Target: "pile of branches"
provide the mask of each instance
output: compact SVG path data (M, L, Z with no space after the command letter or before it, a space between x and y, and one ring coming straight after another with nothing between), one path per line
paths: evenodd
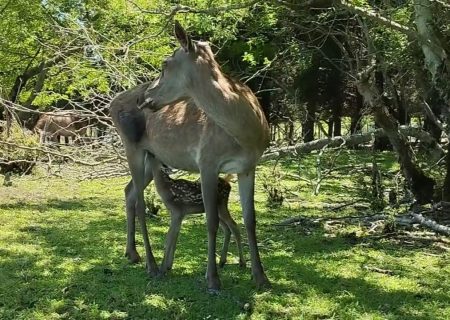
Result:
M434 233L446 236L450 236L450 202L445 202L441 201L428 207L416 205L413 205L410 210L402 214L394 215L380 213L367 215L347 216L303 216L301 215L283 220L275 225L279 227L312 227L322 226L325 230L337 225L356 225L366 228L366 234L389 233L399 229L414 230L418 230L418 228L422 228L433 231ZM340 209L344 206L340 205L332 210Z

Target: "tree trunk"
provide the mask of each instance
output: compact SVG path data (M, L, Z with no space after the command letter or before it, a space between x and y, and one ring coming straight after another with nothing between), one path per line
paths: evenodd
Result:
M333 110L333 136L340 136L342 135L341 128L342 130L341 119L342 105L336 105L334 109Z
M409 181L413 193L420 204L428 203L432 201L435 181L425 175L421 169L415 164L410 147L409 147L404 139L399 133L397 124L385 106L375 107L375 116L379 124L385 131L399 158L400 163L404 172L405 176Z
M448 202L450 202L450 147L448 147L448 149L446 157L446 171L447 169L446 175L443 186L443 191L442 200Z
M307 114L303 122L302 123L302 131L303 141L306 142L313 141L314 139L314 133L315 115L316 107L314 102L311 102L307 103Z
M418 203L422 204L432 202L435 181L424 174L424 172L416 165L412 151L406 142L404 136L399 133L398 125L394 118L390 113L378 89L378 87L369 83L370 74L362 74L360 81L357 82L358 89L368 104L370 104L374 112L375 120L383 129L398 156L399 162L405 177L409 183L412 191Z
M444 107L445 103L441 100L437 91L433 88L431 88L431 92L429 96L426 100L428 103L433 114L432 116L425 112L424 130L428 132L435 138L438 143L441 138L442 132L441 128L437 125L435 119L439 119L441 115L441 112Z
M392 147L387 136L383 136L383 137L376 138L374 144L374 149L378 151L392 150ZM383 74L380 70L376 70L375 73L375 85L377 89L378 92L383 93L384 91L384 79ZM378 121L375 116L375 128L383 128L383 127Z
M360 133L362 129L362 125L361 123L362 117L363 101L364 103L363 98L360 93L357 90L355 94L356 94L355 105L352 112L351 117L351 121L350 130L351 134Z
M287 132L288 143L289 145L293 145L294 143L294 122L290 120L289 119L288 128L288 134Z
M420 43L425 59L425 65L427 69L431 74L433 81L441 81L436 77L442 77L442 67L446 66L449 67L449 63L447 53L445 52L445 48L441 42L437 30L434 25L435 23L435 18L432 11L432 5L430 0L414 0L415 22L420 38ZM442 93L445 95L448 93L444 92ZM445 81L449 79L441 79Z
M328 128L327 133L327 137L331 138L332 136L333 138L333 120L331 119L327 121L327 126Z

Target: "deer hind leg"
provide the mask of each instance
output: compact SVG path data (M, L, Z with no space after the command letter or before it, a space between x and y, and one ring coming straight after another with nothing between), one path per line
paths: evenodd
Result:
M126 149L127 159L132 177L134 196L127 199L127 208L133 208L133 202L134 204L134 215L137 215L141 228L146 254L146 268L149 275L158 275L158 267L152 252L146 224L145 211L144 190L146 186L146 168L145 162L146 156L146 152L142 150L137 150L133 148L132 150ZM130 218L133 218L132 210L127 211L127 219L130 223ZM130 228L133 226L131 222ZM130 232L130 229L127 231Z
M251 261L251 266L253 278L258 288L261 288L266 286L270 286L270 283L264 272L261 262L259 252L257 245L256 232L256 222L254 204L254 186L255 172L254 169L247 173L242 173L238 175L239 191L245 226L246 228L248 238Z
M136 206L136 202L137 200L133 180L130 181L125 188L126 209L127 223L127 241L125 255L131 263L137 263L141 261L141 259L136 249L135 232ZM149 162L146 156L144 179L144 183L146 187L153 179L152 169L149 166Z
M163 275L172 269L176 247L177 241L184 216L183 212L177 209L173 210L170 210L171 219L171 223L166 237L165 250L163 261L161 267L160 273Z
M45 142L46 135L44 131L40 131L39 134L39 141L40 145L43 145Z
M230 233L232 233L235 239L238 251L239 259L239 266L243 269L246 265L245 260L243 254L242 241L240 231L238 225L232 217L228 209L228 205L229 204L225 203L220 206L219 212L219 216L223 225L224 223L228 233L228 238L225 237L224 241L227 240L229 244L230 238ZM228 244L225 249L225 241L224 246L221 257L220 264L221 268L226 262L226 254L228 250Z
M138 263L141 259L136 249L135 232L135 220L136 216L135 207L137 199L136 199L133 180L130 181L125 188L126 209L127 225L127 242L126 246L125 255L131 263Z
M202 195L206 214L208 235L208 259L206 277L208 290L212 293L217 292L220 288L220 280L218 274L215 254L216 250L216 239L219 222L217 202L218 198L218 174L217 170L206 168L201 168L200 172Z

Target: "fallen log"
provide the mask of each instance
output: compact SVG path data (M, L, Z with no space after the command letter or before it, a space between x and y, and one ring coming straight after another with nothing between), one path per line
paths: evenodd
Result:
M446 226L439 224L435 221L424 217L421 213L410 212L409 215L411 216L413 224L414 223L418 223L422 226L432 230L438 233L450 236L450 228Z
M325 147L339 147L344 145L349 147L371 142L376 138L381 137L386 135L383 129L375 129L377 130L362 134L357 134L346 136L339 136L331 138L320 139L304 143L299 143L293 146L289 146L268 150L261 158L260 162L276 159L287 155L304 153L308 153L315 150L319 150ZM420 128L407 126L400 126L399 130L402 135L414 137L423 142L433 145L442 155L445 151L442 148L429 133Z

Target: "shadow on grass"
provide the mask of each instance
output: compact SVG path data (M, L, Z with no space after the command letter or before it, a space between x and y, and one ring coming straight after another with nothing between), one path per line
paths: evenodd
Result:
M32 201L29 202L19 201L12 203L8 203L0 204L0 209L7 210L12 210L16 209L21 210L33 210L41 212L44 212L48 210L78 210L85 211L100 210L116 208L116 204L109 203L93 198L65 199L64 200L54 198L56 199L50 199L44 202L36 203Z
M106 317L140 319L161 319L186 318L191 319L204 318L211 314L214 318L223 314L233 318L243 312L244 305L252 301L253 290L249 280L242 284L227 277L222 277L224 291L217 296L212 296L206 292L206 283L204 279L203 258L207 256L205 250L200 254L194 250L185 251L185 246L200 246L197 240L182 236L186 241L177 252L180 256L172 273L163 279L148 278L145 272L144 264L130 265L123 256L125 237L117 237L117 230L124 230L124 221L116 218L97 220L67 230L63 225L37 228L29 230L44 252L42 255L19 254L6 250L1 251L3 258L0 266L5 272L2 277L10 279L3 287L7 290L17 287L10 303L5 302L7 293L3 292L0 299L0 315L2 319L16 318L17 314L28 315L38 309L72 318L93 319ZM152 230L153 243L162 243L154 250L161 250L164 232ZM184 228L187 233L192 234L204 233L204 228L201 224ZM121 241L119 253L110 243ZM237 271L237 266L228 266L227 272ZM166 224L160 221L151 221L155 224ZM182 262L187 262L191 267L187 267ZM236 292L228 292L236 288ZM17 288L18 283L22 284Z
M317 230L310 236L303 235L295 228L286 228L273 240L278 248L287 248L291 254L290 259L282 255L278 255L276 250L262 247L262 252L266 252L264 260L265 264L273 268L268 270L274 284L273 293L282 295L291 293L302 296L307 296L309 291L313 290L320 296L325 296L338 305L328 313L321 315L326 317L341 316L348 317L347 313L341 314L342 310L354 308L361 311L378 313L388 318L403 319L439 319L443 317L439 308L431 308L432 305L448 306L448 295L444 285L432 280L430 286L430 279L439 279L441 275L439 271L434 271L423 274L411 274L411 269L404 269L401 264L396 264L395 260L411 256L415 253L423 253L423 246L404 248L401 244L370 242L366 238L355 239L344 235L333 238L325 238L322 230ZM353 250L364 250L367 246L376 250L380 253L390 256L392 260L388 263L395 273L388 275L374 274L364 270L365 263L378 262L366 257L366 261L355 264ZM397 282L407 279L415 279L420 278L428 279L427 287L414 290L398 287L394 288L382 285L390 278ZM348 268L361 269L357 276L345 276L337 275L338 271L334 268L344 267L348 259ZM263 236L270 232L267 227ZM287 280L289 285L283 284ZM375 281L376 276L381 277ZM328 265L325 270L324 264Z
M223 290L217 297L207 294L204 277L206 256L206 232L203 218L199 217L183 225L173 271L167 277L160 279L149 279L145 272L144 264L129 265L123 255L125 243L125 216L113 215L77 223L66 223L21 230L32 234L42 250L42 254L36 255L5 250L0 251L1 256L2 284L0 302L0 319L14 319L20 314L24 317L32 317L32 311L41 310L45 315L53 313L71 318L88 319L102 318L163 319L235 318L251 312L251 306L256 303L254 286L250 278L250 269L242 271L232 264L220 272ZM344 237L325 239L321 229L309 236L303 235L293 228L277 229L264 225L259 231L263 261L274 286L268 295L278 297L282 304L290 305L288 293L311 299L311 290L333 301L334 307L318 317L329 317L353 306L359 313L374 311L395 319L413 319L439 318L438 307L425 316L412 311L427 307L431 302L445 305L448 297L442 292L426 292L420 295L402 288L388 290L377 283L369 281L363 277L344 277L318 267L325 260L330 266L345 259L345 254L358 244ZM79 201L47 201L45 207L83 211L109 208L109 204L90 203L84 199ZM162 227L167 225L167 219L149 221L151 240L155 252L160 262L165 234ZM387 245L376 249L391 255L407 253L394 245ZM274 311L273 317L282 316Z

